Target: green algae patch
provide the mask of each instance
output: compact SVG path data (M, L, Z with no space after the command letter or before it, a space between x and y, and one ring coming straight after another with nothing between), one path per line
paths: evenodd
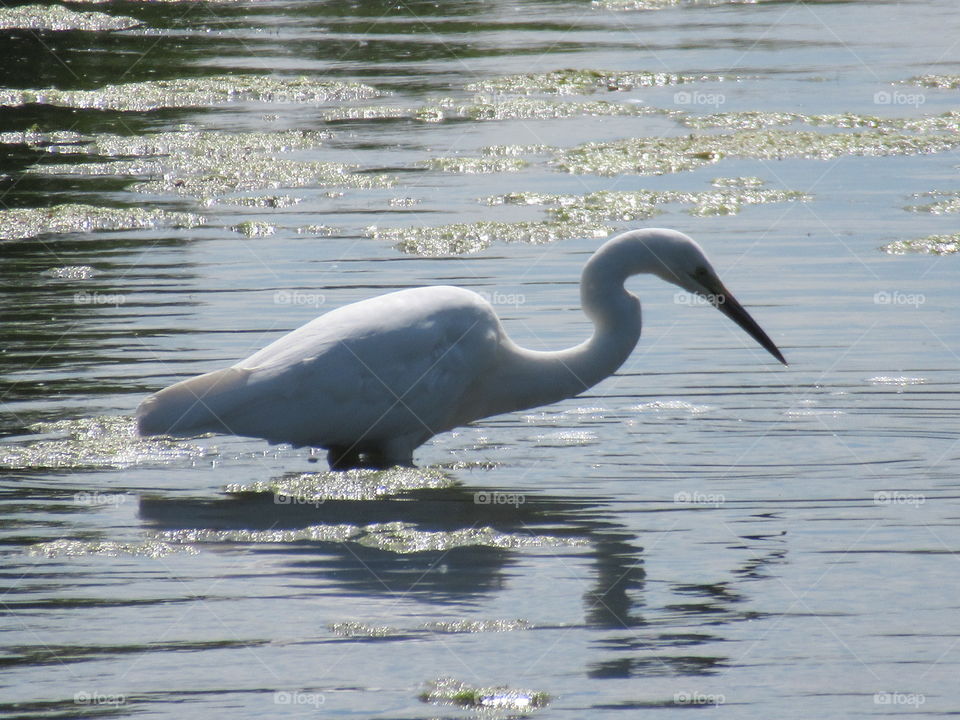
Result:
M33 208L0 210L0 240L19 240L51 234L90 232L113 230L149 229L162 226L191 228L203 224L203 218L195 214L153 209L131 208L110 208L79 204L64 204L46 208Z
M233 230L247 237L266 237L275 234L276 230L276 226L270 224L262 221L254 221L245 221L233 226Z
M486 199L489 205L505 204L538 205L547 206L547 214L557 223L590 224L611 220L626 222L653 217L661 212L660 206L668 204L682 204L691 206L687 212L696 216L727 215L737 214L744 205L805 201L810 200L810 196L800 192L762 188L763 182L757 178L720 178L713 181L716 189L707 191L600 191L583 195L574 195L531 193L511 193Z
M53 541L37 543L27 549L27 555L54 558L68 557L69 558L94 556L117 557L137 557L157 559L177 554L186 554L195 555L199 552L191 546L174 544L153 540L140 542L86 541L67 539L60 539Z
M197 129L187 124L174 131L128 136L105 134L93 136L82 147L83 152L99 156L121 158L140 157L174 157L185 154L197 155L212 154L228 156L239 153L279 153L317 148L331 137L330 133L319 131L297 131L229 133ZM57 146L50 152L63 153L69 149Z
M506 686L476 687L451 678L440 678L428 684L419 697L422 702L443 705L451 705L469 709L514 712L524 712L539 709L549 704L551 698L546 692L511 688Z
M269 157L235 157L183 156L176 165L156 179L131 185L130 189L140 193L185 195L207 200L233 192L310 186L316 187L383 188L393 186L394 179L385 175L360 173L358 166L332 162L311 162Z
M948 234L950 235L937 234L918 239L897 241L885 245L880 249L889 254L904 254L911 253L945 255L954 254L960 252L960 233Z
M95 269L91 266L84 265L80 266L63 266L50 268L42 273L44 276L59 280L88 280L97 274Z
M617 11L659 10L678 6L682 4L694 4L697 0L592 0L591 4L593 8L602 10Z
M95 140L90 151L100 154L119 156L140 155L135 159L118 159L102 162L39 164L29 169L30 174L97 176L123 176L148 178L129 186L134 192L188 196L209 202L230 193L309 186L317 187L380 188L393 186L395 178L381 174L359 172L359 166L333 162L294 160L283 156L286 152L315 148L325 135L314 133L255 133L183 132L123 139L112 136Z
M538 144L523 145L516 144L512 145L499 145L482 147L481 152L484 156L493 157L513 157L526 156L549 155L552 151L548 145Z
M929 198L935 200L930 203L907 206L906 209L915 212L923 212L938 215L960 213L960 191L932 191L919 195L915 195L916 199Z
M339 472L307 473L285 476L280 480L260 481L249 484L229 484L225 490L231 493L273 493L278 499L289 498L301 503L321 503L327 500L372 500L396 495L413 490L449 488L457 483L451 476L433 468L406 468L397 467L384 470L370 470L362 469Z
M438 226L424 226L393 228L368 227L366 231L370 237L391 242L401 252L418 255L433 256L468 254L479 252L489 247L495 242L546 244L565 239L586 237L601 238L608 236L614 229L605 224L547 221L508 222L480 221L473 223L460 223Z
M929 74L912 77L905 82L907 83L927 88L940 89L956 89L960 88L960 75L954 74L949 75Z
M88 137L72 131L55 131L49 132L33 129L24 131L0 132L0 144L23 144L33 148L45 148L52 145L62 146L57 149L58 152L70 152L69 145L86 141Z
M449 531L423 531L408 523L398 521L360 526L348 524L320 524L294 529L248 530L193 529L162 531L155 534L155 539L165 542L190 544L221 543L272 544L311 542L349 542L401 555L423 552L445 551L461 547L488 547L504 549L579 547L587 544L585 540L550 536L503 533L489 527L471 528Z
M208 202L227 194L269 189L309 186L327 186L357 188L380 188L393 186L396 179L382 174L360 172L357 166L333 162L292 160L284 154L318 148L330 135L324 132L300 131L233 133L195 130L189 127L179 131L129 137L113 135L95 136L83 146L84 152L117 159L97 162L38 164L28 170L30 174L97 176L126 176L145 179L132 185L129 189L148 194L168 194L194 197ZM280 196L275 201L265 200L266 206L280 207L290 203ZM51 152L61 152L61 146L50 147Z
M301 198L287 195L264 195L262 196L248 196L232 198L224 198L220 200L221 203L243 207L260 208L280 209L293 206L301 202Z
M510 94L519 95L542 94L567 95L584 95L602 91L627 91L637 88L662 87L694 82L719 82L725 79L737 79L718 75L698 75L663 72L574 69L564 69L541 73L527 73L492 78L467 85L466 89L471 92L486 94Z
M421 627L429 632L445 634L497 633L521 631L532 629L533 625L528 621L521 619L497 619L495 620L471 620L437 621L424 623Z
M727 130L757 130L774 127L784 127L792 125L805 125L818 128L825 127L843 129L874 129L886 134L903 132L924 133L954 133L960 131L960 112L955 110L935 115L924 115L909 117L885 117L855 113L814 114L774 111L745 111L723 112L704 115L683 114L675 117L685 126L698 129L717 128Z
M340 233L340 229L320 224L309 224L311 225L301 226L295 229L296 233L300 235L306 235L316 237L332 237L337 235Z
M548 120L590 117L617 116L635 116L655 114L673 115L674 111L662 110L635 103L616 103L605 101L565 101L553 99L510 96L492 98L479 95L467 102L451 98L438 98L417 106L355 106L334 108L323 113L323 119L328 122L355 120L379 120L404 119L428 123L437 123L466 120L474 122L520 120Z
M234 75L149 81L108 85L96 90L61 90L53 88L30 90L0 88L0 106L19 106L33 103L81 109L92 109L131 112L143 112L166 108L204 107L244 101L265 103L322 105L329 103L375 98L381 94L374 88L363 84L338 81L320 81L304 77L286 78L258 75Z
M579 102L521 97L510 97L505 99L484 101L479 99L475 102L462 104L447 102L421 108L419 113L444 120L455 119L463 119L476 121L523 120L547 120L586 117L619 116L633 116L664 112L637 104L625 104L602 101L585 101Z
M212 544L235 543L258 544L281 544L307 542L343 542L353 539L362 534L362 529L354 525L341 524L337 525L317 525L294 529L270 530L242 530L186 529L155 532L155 538L159 541L180 544Z
M126 16L116 16L99 12L85 12L75 11L61 5L27 5L10 8L6 7L0 8L0 30L19 29L46 31L66 31L70 30L95 32L128 29L142 24L137 20Z
M767 2L774 2L779 0L593 0L591 4L594 9L613 11L649 11L662 10L677 7L710 7L726 5L755 4Z
M0 468L7 469L123 469L139 465L198 459L206 455L206 451L195 445L167 438L141 438L137 436L135 419L122 416L101 416L97 417L33 424L28 429L33 433L42 437L24 442L7 441L0 448Z
M329 625L331 631L338 636L348 638L398 638L407 637L409 633L401 629L380 625L376 626L358 622L342 622Z
M445 551L461 547L487 547L505 549L580 547L587 545L586 540L543 535L531 535L501 532L489 527L473 527L447 531L426 531L418 529L411 524L398 521L364 526L365 534L358 538L357 542L362 545L399 554Z
M725 158L774 160L790 158L829 159L846 156L873 156L914 155L948 151L960 147L960 136L941 134L910 134L875 131L836 133L767 129L706 135L697 134L669 137L641 137L608 142L593 142L555 152L554 164L562 170L576 174L593 174L609 176L621 174L666 174L693 170L716 163Z
M428 169L451 173L472 174L485 174L511 172L519 172L530 164L525 160L517 158L482 156L480 157L438 157L429 159L425 164Z
M412 636L425 636L435 634L443 635L448 634L497 633L527 630L533 627L528 621L517 619L515 620L464 620L427 622L417 627L408 629L381 625L376 625L355 621L348 621L330 624L330 630L336 635L347 638L408 638Z

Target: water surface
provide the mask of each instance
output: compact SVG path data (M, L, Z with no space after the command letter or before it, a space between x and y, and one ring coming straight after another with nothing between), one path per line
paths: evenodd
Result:
M579 718L666 716L699 705L731 718L946 715L958 708L958 349L956 274L958 21L949 2L290 2L76 2L58 11L0 9L0 249L3 602L0 707L11 716L342 716L412 718L534 715ZM721 315L651 278L630 281L644 301L644 338L620 372L582 396L550 407L493 418L436 438L417 452L418 470L332 474L310 452L225 436L179 441L135 439L130 416L143 396L176 380L231 363L322 312L393 288L453 283L488 294L515 340L536 349L572 346L591 332L577 305L577 279L585 259L610 233L646 225L676 227L700 240L723 277L792 363L782 369Z

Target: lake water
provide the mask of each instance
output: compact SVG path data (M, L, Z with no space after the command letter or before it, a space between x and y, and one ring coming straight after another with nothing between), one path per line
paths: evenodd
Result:
M11 717L567 717L676 717L695 705L723 718L940 716L960 709L960 456L957 259L960 17L953 2L551 2L301 2L110 2L0 10L0 369L2 595L0 712ZM308 451L230 437L137 441L131 413L144 396L179 379L230 364L323 311L400 287L454 283L488 294L515 340L535 348L569 347L591 332L578 307L577 277L587 257L609 233L647 225L673 227L691 234L791 362L784 369L720 314L650 277L630 281L644 302L644 338L622 370L584 395L546 408L493 418L436 438L416 452L417 471L331 473Z

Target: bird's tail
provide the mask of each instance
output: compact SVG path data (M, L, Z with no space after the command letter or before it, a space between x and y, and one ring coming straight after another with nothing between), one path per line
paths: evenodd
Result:
M225 420L242 403L245 395L242 391L246 386L249 372L238 368L226 368L185 380L164 389L146 398L139 406L136 413L139 435L144 436L166 434L180 436L196 435L211 432L233 432Z

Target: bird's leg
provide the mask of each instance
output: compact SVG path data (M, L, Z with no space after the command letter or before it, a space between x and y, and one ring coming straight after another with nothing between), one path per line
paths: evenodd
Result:
M327 459L330 470L345 470L362 467L360 452L359 447L355 446L333 446L328 448Z

